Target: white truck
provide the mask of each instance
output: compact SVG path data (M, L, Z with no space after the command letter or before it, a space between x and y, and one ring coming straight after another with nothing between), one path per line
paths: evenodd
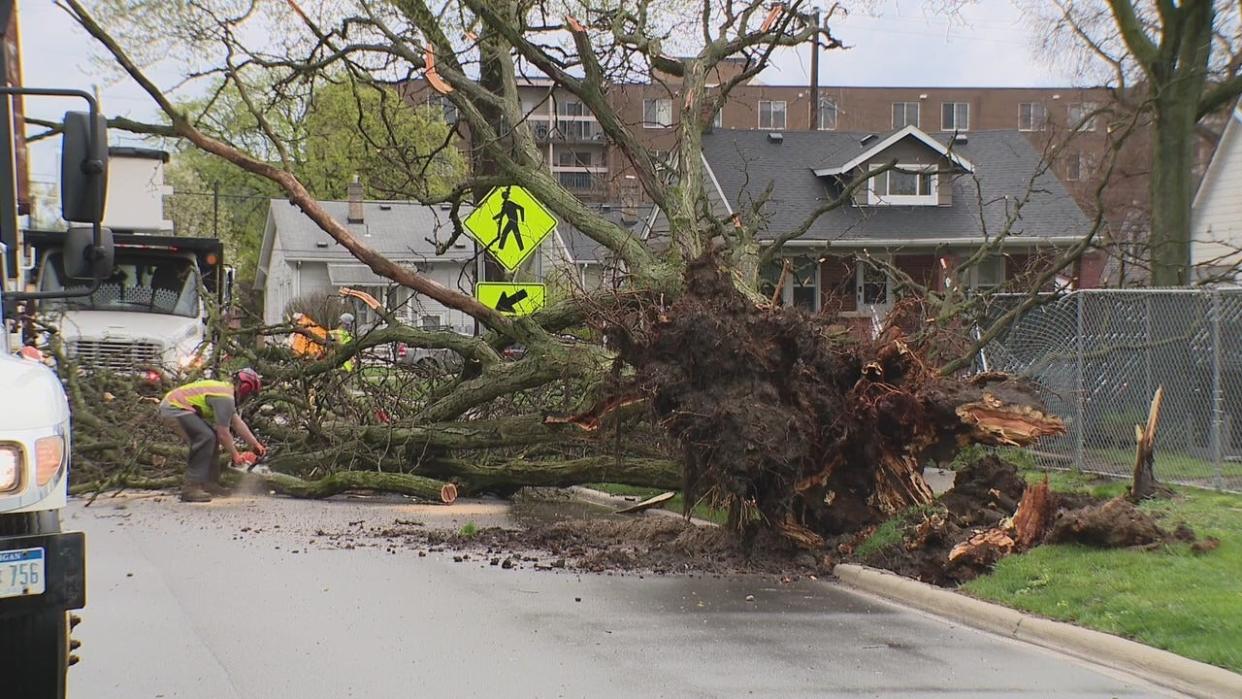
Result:
M149 372L173 376L197 367L203 360L208 342L205 294L221 302L220 291L227 288L228 270L222 265L223 247L218 239L112 232L115 254L112 273L89 295L41 301L38 315L59 330L67 355L85 369L104 369L131 374ZM49 292L86 288L87 282L70 280L64 275L63 233L28 231L24 235L25 243L34 250L39 290Z
M107 143L106 124L91 94L82 91L0 87L0 207L0 349L0 695L29 699L61 698L65 695L66 669L72 661L69 611L85 606L85 538L82 533L61 531L60 513L66 504L71 450L71 410L58 376L41 362L16 356L15 337L22 337L14 315L17 305L94 293L112 273L111 233L101 225L106 188ZM2 244L18 239L17 192L8 97L15 94L72 97L87 100L91 111L66 113L63 127L61 182L62 214L66 221L91 224L62 233L62 266L66 279L85 280L83 288L45 292L28 292L12 261L21 256ZM0 14L11 9L11 3L0 3Z

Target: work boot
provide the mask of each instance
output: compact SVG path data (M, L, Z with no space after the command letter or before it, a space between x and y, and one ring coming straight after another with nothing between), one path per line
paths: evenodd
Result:
M179 499L183 502L194 503L204 503L212 501L212 495L205 489L203 484L188 484L182 487Z
M211 496L222 497L227 496L232 494L232 489L222 483L212 482L206 482L202 484L202 488Z

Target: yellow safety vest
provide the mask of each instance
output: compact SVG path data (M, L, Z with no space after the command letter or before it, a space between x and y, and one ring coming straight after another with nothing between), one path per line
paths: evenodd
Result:
M338 328L331 331L331 335L338 346L342 346L352 342L354 337L344 328ZM355 365L352 357L341 365L343 370L349 372L353 371Z
M179 409L195 411L208 422L214 422L215 415L208 399L214 397L235 398L232 382L213 380L200 380L176 388L169 392L162 400L162 404Z

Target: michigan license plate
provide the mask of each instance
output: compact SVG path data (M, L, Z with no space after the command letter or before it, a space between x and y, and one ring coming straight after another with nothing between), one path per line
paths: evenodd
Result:
M29 548L4 551L0 551L0 598L40 595L45 592L45 557L43 548Z

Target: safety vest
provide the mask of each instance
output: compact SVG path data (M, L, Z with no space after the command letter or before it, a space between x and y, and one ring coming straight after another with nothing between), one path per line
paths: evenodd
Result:
M208 401L209 397L234 399L234 392L232 383L227 381L209 380L200 380L176 388L169 392L162 400L162 404L168 406L184 410L191 410L196 412L208 422L214 422L215 416L214 411Z
M352 342L353 338L349 331L344 328L338 328L331 331L330 332L334 341L341 347ZM349 360L345 361L342 365L343 370L347 372L353 371L354 367L354 359L352 356Z

